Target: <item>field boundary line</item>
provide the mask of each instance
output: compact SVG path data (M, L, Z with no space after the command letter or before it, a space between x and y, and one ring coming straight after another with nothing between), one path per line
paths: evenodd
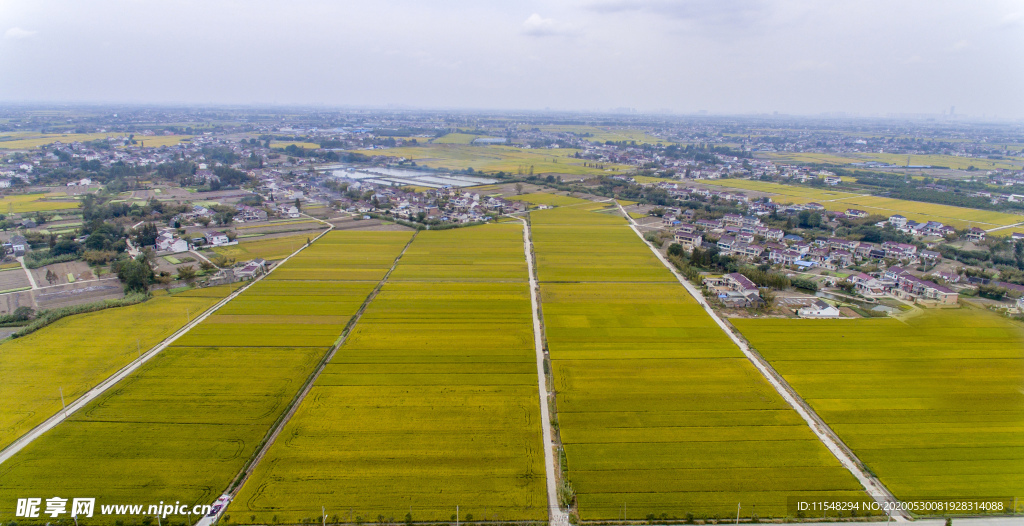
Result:
M568 526L568 515L562 511L558 499L555 474L556 470L555 465L554 446L552 438L551 418L548 401L549 393L547 386L547 380L544 370L545 355L544 335L539 313L542 305L538 296L539 286L535 272L532 238L529 220L517 217L523 224L524 251L528 267L532 317L534 328L534 341L539 390L538 395L540 404L546 477L546 485L548 501L549 524L553 526Z
M330 228L324 231L309 243L298 249L269 271L240 287L197 316L139 357L126 365L75 400L68 404L65 409L53 415L27 432L0 451L0 464L8 460L35 440L50 430L130 375L151 359L164 350L230 301L267 276L292 257L329 232Z
M350 319L336 341L321 359L317 366L310 374L284 411L273 424L250 459L228 485L223 494L232 501L272 446L281 432L309 393L322 372L345 342L351 330L356 324L383 287L420 231L416 230L394 261L390 268L364 300L360 307ZM229 506L224 506L216 515L203 517L195 526L208 526L216 522Z
M797 412L818 438L863 487L867 494L880 504L894 506L893 509L899 510L898 501L879 479L864 468L864 464L842 441L838 436L771 365L732 330L730 325L717 315L697 288L683 277L661 253L658 249L646 241L624 209L619 205L620 211L627 221L629 226L711 317L785 401ZM889 516L896 521L908 521L911 517L903 510Z

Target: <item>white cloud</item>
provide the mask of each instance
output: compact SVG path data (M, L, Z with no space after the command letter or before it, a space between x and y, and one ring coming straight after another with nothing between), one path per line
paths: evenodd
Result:
M552 18L544 18L537 13L534 13L525 20L522 27L522 31L525 35L541 37L547 36L568 35L572 33L572 28L565 25L556 23Z
M19 27L13 27L4 32L4 38L11 40L24 39L29 38L34 36L38 32L23 29Z
M1024 12L1014 12L1003 16L1000 20L998 25L1001 27L1014 27L1020 25L1024 20Z

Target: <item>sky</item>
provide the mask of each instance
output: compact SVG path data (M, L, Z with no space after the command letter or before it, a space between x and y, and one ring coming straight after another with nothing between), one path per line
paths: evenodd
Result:
M471 0L381 0L365 1L284 0L0 0L0 102L153 104L308 105L385 108L607 111L625 107L647 112L735 114L772 113L812 115L835 111L865 116L896 113L955 114L991 118L1024 119L1024 1L864 0L851 1L731 0Z

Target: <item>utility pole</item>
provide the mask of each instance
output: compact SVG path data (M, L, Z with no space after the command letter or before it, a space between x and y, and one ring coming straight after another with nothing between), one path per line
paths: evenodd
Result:
M736 523L738 526L740 515L741 503L738 502L737 508L737 512Z
M67 412L62 390L62 387L59 387L63 410L65 418L67 418Z
M137 339L137 349L138 357L141 358L141 346L140 339Z
M322 521L323 526L326 526L326 515L325 508L326 507L322 506Z
M456 526L459 526L459 507L457 504L456 522Z

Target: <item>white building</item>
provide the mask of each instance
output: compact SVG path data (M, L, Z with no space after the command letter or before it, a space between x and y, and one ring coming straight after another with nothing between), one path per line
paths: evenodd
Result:
M838 308L819 299L815 299L810 305L798 309L797 314L802 318L839 318L840 312Z

